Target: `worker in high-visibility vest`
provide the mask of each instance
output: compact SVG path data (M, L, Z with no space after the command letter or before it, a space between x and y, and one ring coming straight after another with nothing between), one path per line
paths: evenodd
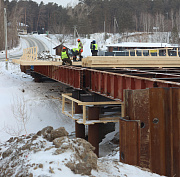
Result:
M98 46L95 40L94 39L91 43L90 47L92 55L93 56L97 56L98 50Z
M61 53L61 58L63 62L62 61L62 65L67 65L65 64L72 65L72 61L71 61L67 50L66 47L63 47L63 49Z
M77 55L80 55L78 54L83 52L83 50L78 48L74 48L72 49L71 50L73 57L73 61L77 61ZM79 60L81 61L80 57Z
M79 59L81 62L82 58L81 52L82 54L83 51L83 45L81 41L80 40L79 38L77 41L78 43L79 55Z

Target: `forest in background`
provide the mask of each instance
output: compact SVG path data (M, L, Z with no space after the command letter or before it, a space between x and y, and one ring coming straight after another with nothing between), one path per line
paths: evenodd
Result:
M13 0L9 2L8 0L0 0L0 21L3 25L3 8L7 8L8 28L8 46L11 48L17 44L18 39L17 30L20 23L27 25L28 32L37 31L40 33L44 33L47 31L54 34L74 34L74 29L80 35L86 35L94 33L99 33L103 32L110 33L139 32L144 32L148 33L155 32L166 32L170 31L173 32L173 43L179 43L178 33L180 30L180 0L79 0L79 4L74 7L63 8L55 3L51 3L45 4L42 2L39 4L31 0L27 1L21 0ZM0 40L4 42L3 27L1 24L0 31ZM3 47L3 44L0 44L0 51Z

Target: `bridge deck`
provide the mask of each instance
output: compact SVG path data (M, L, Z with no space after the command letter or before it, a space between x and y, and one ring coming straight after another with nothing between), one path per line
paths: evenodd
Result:
M83 60L82 61L72 62L72 65L77 66L87 67L92 68L108 68L127 67L160 67L158 68L167 67L180 67L180 57L168 56L163 57L163 56L160 57L154 56L145 57L137 56L138 57L132 56L90 56L86 58L81 59ZM62 65L62 61L56 60L57 61L45 60L31 60L17 59L13 59L12 62L22 65L26 66L31 65L45 65L50 66L48 65L53 65L57 66L58 65Z
M33 60L33 61L18 59L13 59L12 62L18 64L19 64L23 66L32 66L30 65L37 66L55 66L62 65L62 61L58 61L42 60ZM82 64L83 63L79 61L77 62L72 62L72 65L75 66L81 66Z

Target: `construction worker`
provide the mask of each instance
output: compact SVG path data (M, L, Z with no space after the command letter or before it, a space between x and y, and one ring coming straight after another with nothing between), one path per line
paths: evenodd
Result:
M71 61L68 53L66 47L63 47L63 49L61 53L61 58L63 62L62 65L66 65L68 63L70 65L72 65L72 61Z
M98 45L97 45L95 40L94 39L91 43L90 47L92 55L93 56L97 56L98 50Z
M83 50L78 48L75 48L71 49L71 50L73 57L73 61L78 61L76 60L77 58L77 54L78 56L80 52L81 54ZM81 58L78 59L81 61Z
M79 55L79 59L81 62L82 58L81 54L83 51L83 45L81 41L80 40L79 38L77 41L78 43Z

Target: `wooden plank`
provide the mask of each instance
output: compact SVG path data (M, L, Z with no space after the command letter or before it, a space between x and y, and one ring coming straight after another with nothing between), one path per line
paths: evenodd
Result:
M62 61L55 61L41 60L27 60L17 59L13 59L12 62L17 64L24 65L43 65L41 66L45 65L43 66L48 65L53 65L57 66L58 65L62 65ZM72 62L72 65L77 66L81 66L82 64L82 62Z
M74 115L74 102L72 100L72 118Z
M72 65L75 66L81 66L82 64L82 62L81 61L75 62L72 61Z
M126 56L115 56L111 57L107 56L108 57L104 56L101 56L101 57L94 59L96 58L90 58L87 60L85 61L89 61L93 62L90 64L94 64L98 62L102 61L102 63L110 61L116 61L116 62L120 61L124 61L129 60L126 62L131 61L136 61L140 60L147 61L153 61L157 60L162 61L174 60L175 61L180 60L180 58L178 57L171 56L167 57L161 56L163 57L151 56L152 57L146 56L133 57L135 56L128 57Z
M67 94L62 94L62 97L64 97L68 99L77 103L79 104L77 105L87 105L85 106L92 105L115 105L118 104L116 105L123 104L124 104L124 102L118 101L111 101L97 102L83 102L71 97L72 95L72 93L65 93Z
M83 123L83 119L78 119L77 122L78 124L91 125L96 124L100 124L113 123L119 122L119 120L94 120L88 121L87 119L85 123Z
M159 65L169 65L180 64L180 60L156 60L158 59L154 60L143 60L137 59L139 60L121 60L123 61L119 60L105 61L104 60L101 64L101 61L95 61L91 64L94 65L108 65L106 64L115 65L115 64L122 65L143 65L141 64L146 65L152 65L150 64Z
M71 94L67 93L69 94L65 93L67 94L62 94L62 97L65 98L66 98L79 104L79 103L83 103L82 102L76 99L71 97L70 95L73 95L70 93Z
M65 97L62 97L62 113L64 113L65 107Z
M22 63L21 62L21 60L19 59L12 59L12 62L18 64Z
M139 60L137 59L146 60L156 60L154 59L163 60L168 60L172 59L176 60L180 60L180 58L175 56L171 56L167 57L165 56L158 56L160 57L154 56L136 56L138 57L133 56L129 57L130 56L88 56L87 58L83 58L82 61L83 62L87 62L92 63L90 62L98 61L98 60L103 62L104 61L119 60Z
M102 121L105 120L118 120L119 122L119 117L106 117L102 118L100 118L98 119Z
M169 56L136 56L138 57L133 56L129 57L130 56L95 56L91 57L87 57L87 58L82 60L82 66L85 67L179 67L180 65L180 59L179 57Z
M37 65L35 66L40 65L46 66L51 65L62 65L62 64L61 60L60 62L50 61L42 61L38 60L34 61L28 61L17 59L12 60L13 63L16 63L22 65Z
M129 67L133 68L138 67L143 67L141 68L148 67L156 67L160 68L167 67L165 68L169 67L167 68L173 67L171 68L176 67L180 67L180 64L167 64L169 65L164 64L160 64L156 65L152 64L136 64L138 65L133 64L129 65L125 64L127 65L121 64L122 65L114 64L109 64L105 65L101 64L103 65L87 65L82 67L98 68L102 68L100 67L105 68L117 68L122 67L120 68L124 67L123 68Z
M86 116L86 106L97 105L117 105L121 104L123 105L124 103L119 101L115 101L99 102L82 102L76 99L71 97L73 95L70 93L65 93L67 94L62 94L62 113L63 113L69 117L71 117L73 120L77 120L73 117L74 115L74 104L73 102L77 103L79 107L81 104L83 107L83 113L82 111L83 116L82 123L85 125L99 123L117 122L118 122L117 118L109 118L105 117L100 120L96 121L98 120L92 120L92 121L87 123ZM68 114L67 111L64 111L65 107L65 98L71 100L72 102L71 115Z
M104 102L81 102L77 104L80 105L88 105L86 106L91 105L114 105L125 104L123 102L119 101L106 101Z
M83 124L87 123L86 122L86 107L87 106L83 105Z

